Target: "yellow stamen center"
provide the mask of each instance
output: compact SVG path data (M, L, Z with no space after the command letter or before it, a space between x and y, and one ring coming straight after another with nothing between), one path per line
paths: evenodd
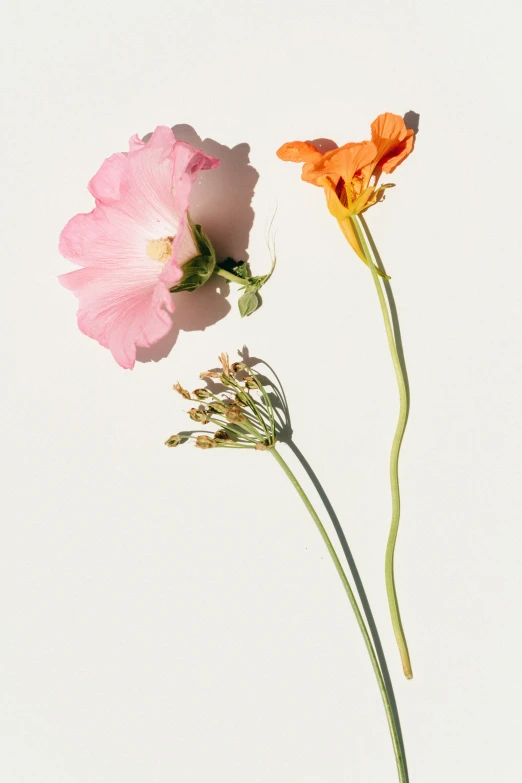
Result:
M147 245L146 250L148 256L153 260L164 264L172 256L172 243L175 238L171 236L159 239L150 240Z

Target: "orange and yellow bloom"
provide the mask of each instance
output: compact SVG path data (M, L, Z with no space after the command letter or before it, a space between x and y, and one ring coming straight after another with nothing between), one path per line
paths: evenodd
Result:
M371 141L351 142L323 154L310 142L290 142L283 145L276 153L281 160L303 163L302 180L324 188L329 211L338 221L343 233L361 259L366 263L350 218L362 212L382 200L385 191L391 184L378 184L382 173L389 174L412 152L414 144L414 131L406 128L404 120L399 115L385 113L378 116L371 126Z

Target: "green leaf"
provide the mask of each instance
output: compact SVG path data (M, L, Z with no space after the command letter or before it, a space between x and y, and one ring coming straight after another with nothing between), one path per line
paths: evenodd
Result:
M245 317L253 313L258 307L260 303L257 293L248 290L238 299L238 305L241 316Z

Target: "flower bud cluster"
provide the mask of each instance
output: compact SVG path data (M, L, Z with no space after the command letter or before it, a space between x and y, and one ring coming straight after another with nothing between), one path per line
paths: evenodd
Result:
M190 393L177 382L173 387L184 399L200 402L199 407L192 407L187 412L190 418L199 424L217 426L216 430L213 434L183 433L171 436L164 444L170 447L174 447L189 439L195 440L195 446L202 449L221 448L249 448L263 451L272 448L276 442L276 423L274 411L270 397L257 374L242 361L230 364L228 355L223 353L218 357L222 368L201 373L200 378L212 380L207 388L199 388Z

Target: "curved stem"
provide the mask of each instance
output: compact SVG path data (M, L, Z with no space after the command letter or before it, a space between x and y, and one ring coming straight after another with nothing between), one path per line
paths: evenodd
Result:
M353 610L367 649L378 684L383 702L392 740L400 783L408 783L408 779L397 726L387 690L371 638L349 582L325 528L307 496L297 479L274 446L270 451L285 473L296 490L315 523L331 557Z
M401 657L404 674L409 679L413 677L408 648L402 624L396 591L394 571L394 557L400 518L400 496L398 466L400 450L407 422L409 409L408 392L395 340L393 328L381 283L375 264L370 253L363 228L358 217L354 215L351 219L356 233L370 270L378 296L384 322L388 343L397 381L400 403L398 420L390 455L390 481L392 501L392 515L385 557L385 577L388 600L393 628Z

